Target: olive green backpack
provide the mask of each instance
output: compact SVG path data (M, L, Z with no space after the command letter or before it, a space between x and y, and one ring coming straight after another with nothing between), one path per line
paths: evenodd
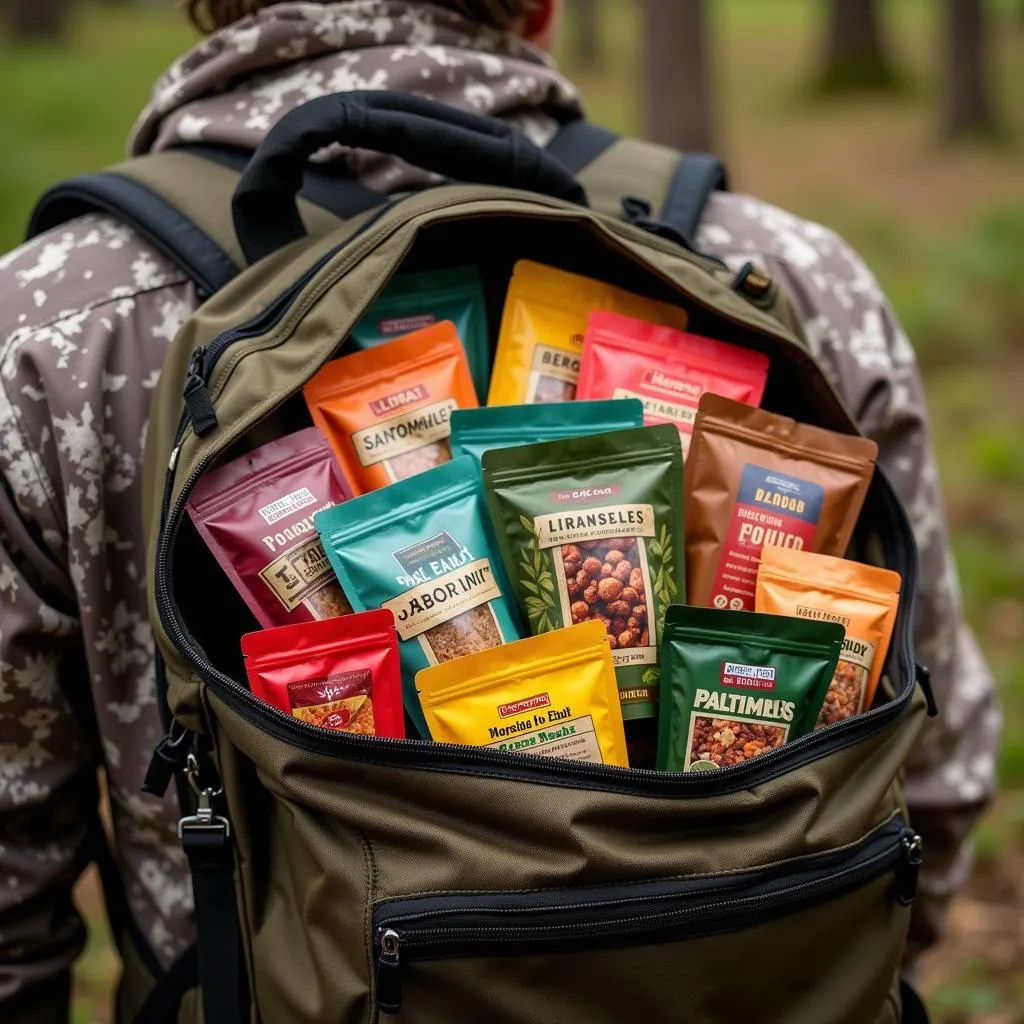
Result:
M149 602L159 655L158 684L170 717L146 785L160 793L176 775L184 808L180 831L194 878L198 945L161 978L129 947L119 1020L335 1024L392 1020L412 1024L628 1024L635 1021L716 1024L743 1019L784 1024L892 1024L927 1020L899 973L922 848L906 816L901 772L927 709L911 649L917 558L906 516L882 472L876 473L857 531L856 556L899 571L904 593L879 699L872 710L720 772L680 774L623 769L482 749L332 733L290 718L253 697L245 684L238 640L254 623L205 550L184 510L191 489L214 465L309 422L300 389L332 355L394 273L473 262L492 285L496 310L516 259L546 262L687 307L693 330L766 352L772 360L765 407L835 430L855 433L856 425L810 353L783 294L756 268L734 273L693 250L694 233L709 191L725 185L720 165L576 123L565 126L546 152L501 122L465 114L407 95L363 92L315 99L282 120L250 161L230 151L171 151L53 191L37 215L35 231L97 205L129 220L185 265L209 299L183 327L168 353L152 409L146 455ZM330 171L304 174L308 156L331 142L388 152L443 176L442 185L389 201Z

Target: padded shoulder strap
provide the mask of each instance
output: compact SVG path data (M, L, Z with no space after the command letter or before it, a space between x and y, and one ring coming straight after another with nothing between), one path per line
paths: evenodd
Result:
M84 175L53 186L40 200L32 215L26 236L33 237L87 213L101 211L115 216L129 225L189 275L205 298L227 284L246 264L232 221L231 198L250 154L242 150L204 145L173 149L136 158L101 173ZM310 170L300 196L300 209L308 231L318 233L384 204L386 199L340 172L327 169Z
M630 138L621 138L606 129L581 121L573 121L562 127L549 145L548 149L575 173L586 191L592 208L609 216L623 217L623 200L638 199L647 206L649 219L671 229L692 249L703 211L712 192L728 188L726 169L718 158L707 154L682 154L665 146Z

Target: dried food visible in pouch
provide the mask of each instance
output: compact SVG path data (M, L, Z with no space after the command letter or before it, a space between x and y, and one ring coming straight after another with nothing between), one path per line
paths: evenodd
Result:
M263 630L242 636L242 649L251 692L276 708L310 725L355 734L402 738L405 734L397 640L393 618L389 612L378 611Z
M313 524L314 513L346 500L352 495L326 442L314 428L308 428L268 443L205 474L192 490L187 508L194 525L262 627L272 627L348 614L352 609L341 590Z
M846 632L839 661L817 722L818 727L844 720L870 708L885 663L897 612L901 582L899 573L845 559L782 549L765 549L758 573L756 611L841 623Z
M514 642L418 672L416 682L431 737L436 741L488 747L492 749L628 767L623 721L607 635L599 623L593 622Z
M327 438L354 492L359 495L416 475L450 460L450 416L455 409L476 407L477 401L465 354L453 323L443 322L329 362L306 384L303 393L315 424Z
M658 768L673 771L713 770L737 765L771 751L812 731L836 667L845 630L838 623L797 619L784 616L673 605L668 611L664 634L658 753Z
M682 541L682 458L678 431L665 424L490 451L483 455L484 480L494 531L522 613L534 636L567 625L599 621L608 636L626 720L645 718L655 715L658 678L658 636L666 607L684 592Z
M360 609L384 608L393 614L399 636L406 709L420 735L428 736L415 689L415 673L426 666L440 664L520 638L515 612L504 596L507 589L501 566L489 540L478 471L472 459L465 456L347 503L342 514L317 517L316 524L329 558L354 606Z
M878 445L872 440L813 427L712 394L702 396L686 466L686 561L689 604L731 610L753 610L755 602L757 571L763 549L774 547L811 551L840 556L845 553L873 475Z
M681 307L650 299L603 282L523 259L516 264L506 297L487 403L492 406L571 401L575 397L588 315L595 310L611 310L682 329L686 327L689 315Z

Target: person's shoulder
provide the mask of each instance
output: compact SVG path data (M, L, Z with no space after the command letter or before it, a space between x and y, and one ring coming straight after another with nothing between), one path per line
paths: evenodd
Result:
M179 288L188 283L183 272L130 227L111 217L97 214L80 217L31 240L0 258L0 359L6 356L13 340L24 340L34 335L54 332L70 337L80 332L82 323L93 316L110 317L125 316L140 295L157 290Z
M699 247L732 262L741 263L747 259L768 258L783 264L795 274L823 280L838 278L849 282L856 291L880 301L883 296L876 279L853 247L834 230L749 194L716 191L709 199L697 240Z

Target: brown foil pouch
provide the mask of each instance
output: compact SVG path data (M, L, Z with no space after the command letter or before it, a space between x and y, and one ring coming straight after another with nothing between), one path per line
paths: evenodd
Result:
M889 646L898 606L901 580L897 572L845 559L780 548L765 548L757 578L756 611L841 624L846 631L838 664L816 724L817 728L857 715L871 706Z
M767 546L842 556L847 548L873 474L878 445L872 440L813 427L786 417L706 393L700 401L687 465L686 484L686 567L688 604L730 610L753 610L761 551Z
M313 514L346 500L352 495L325 441L313 427L279 438L207 473L193 490L188 503L189 514L202 537L262 627L266 628L324 619L353 611L341 590L313 523Z

